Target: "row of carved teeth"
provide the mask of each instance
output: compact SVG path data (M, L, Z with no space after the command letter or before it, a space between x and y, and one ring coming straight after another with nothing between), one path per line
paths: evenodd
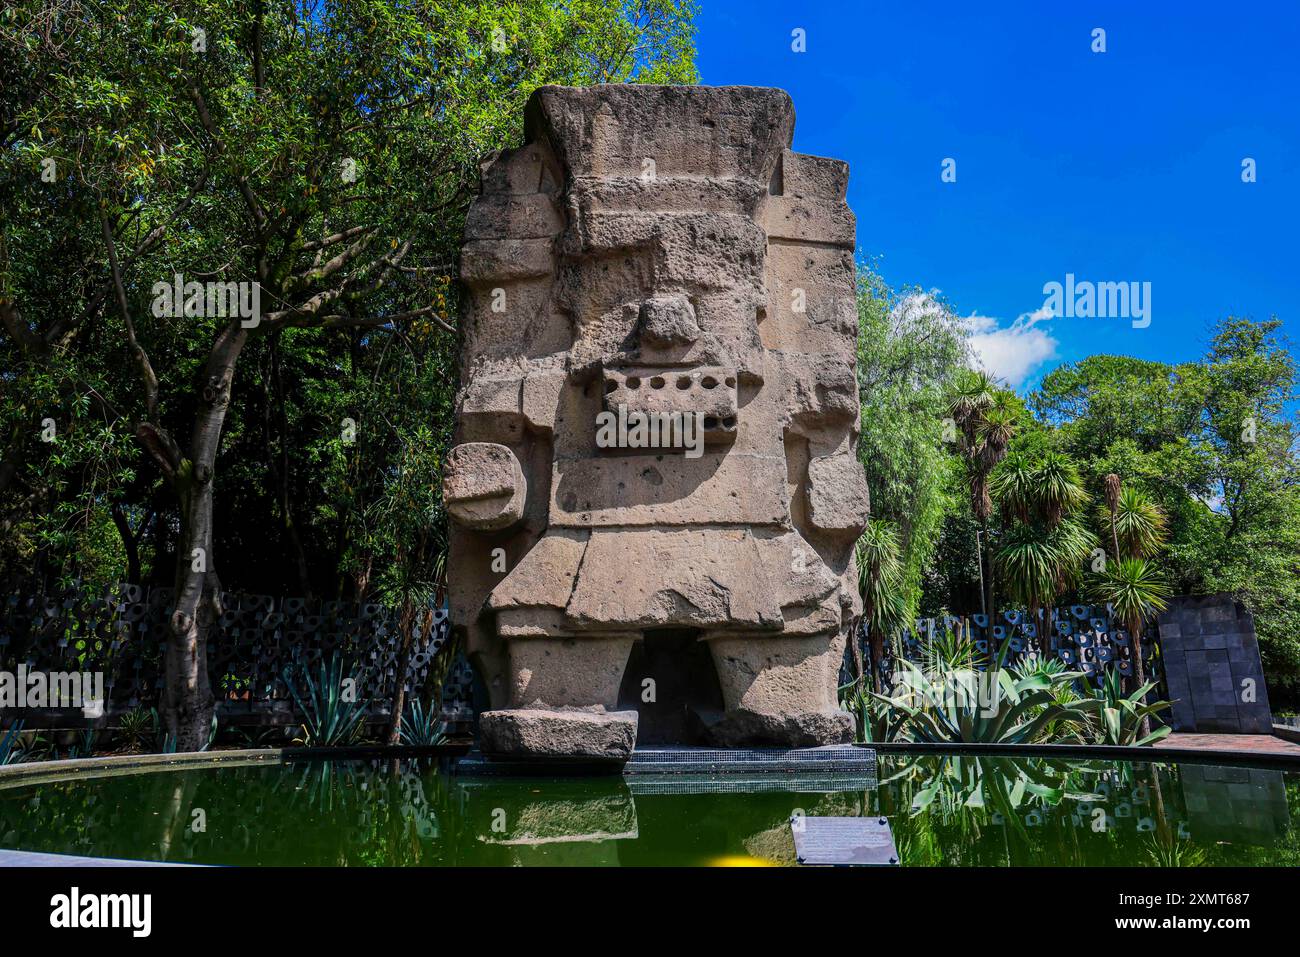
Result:
M706 374L700 378L700 385L707 390L711 390L719 386L719 381L715 376ZM695 377L690 375L681 375L676 380L675 385L680 390L685 391L690 389ZM667 384L665 377L656 375L650 378L648 382L649 387L656 390L665 388ZM642 378L635 376L629 376L625 381L626 387L631 390L638 390L642 384ZM606 392L611 393L617 390L619 384L615 381L609 381L606 385ZM723 383L729 388L735 388L735 378L728 376Z

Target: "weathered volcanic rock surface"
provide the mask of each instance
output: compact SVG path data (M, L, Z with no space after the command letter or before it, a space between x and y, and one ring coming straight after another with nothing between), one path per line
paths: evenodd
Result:
M484 158L480 195L469 210L460 274L467 293L456 442L441 477L453 526L449 564L451 617L492 700L481 726L485 751L518 755L617 755L632 747L637 725L607 717L620 710L640 712L642 730L710 727L714 742L797 746L844 741L852 722L836 704L835 688L849 622L860 610L852 545L868 518L869 494L856 455L859 408L856 373L855 224L846 202L847 164L790 151L795 111L785 92L766 88L622 86L538 89L525 110L526 145ZM653 445L631 427L605 445L598 422L677 422Z

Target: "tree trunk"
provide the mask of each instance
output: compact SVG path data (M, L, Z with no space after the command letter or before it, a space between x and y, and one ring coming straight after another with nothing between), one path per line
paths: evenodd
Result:
M864 681L865 671L860 640L863 618L859 617L853 620L849 633L848 643L852 654L855 670L855 692L860 694Z
M126 516L118 502L114 502L110 509L112 518L122 541L127 561L126 581L131 584L140 584L141 575L137 537L133 534Z
M163 717L168 733L174 735L178 751L199 751L208 741L215 704L207 670L207 641L221 614L221 588L215 565L213 520L214 468L230 398L235 364L248 334L236 319L219 336L210 355L198 401L188 457L178 462L171 477L180 502L181 531L177 554L175 596L165 660L165 687Z
M874 691L879 694L883 692L882 687L881 670L884 652L884 634L876 629L871 629L868 633L871 651L872 667L872 681Z
M989 526L987 518L982 518L981 522L982 534L982 546L977 557L980 561L984 569L985 611L989 617L990 625L994 624L996 615L993 560L989 535Z
M404 598L399 619L399 628L401 640L397 663L391 707L391 717L387 741L390 746L400 744L401 723L406 700L405 685L408 670L414 630L415 612L414 606L410 598Z
M279 335L277 331L271 345L271 365L274 390L273 395L277 418L279 451L277 462L269 447L269 434L267 438L268 463L277 482L284 543L294 566L299 596L310 599L312 595L307 559L293 515L291 506L290 469L287 446L288 436L288 426L285 408L287 400L284 388L279 350Z
M1134 691L1140 689L1145 683L1144 665L1142 659L1141 639L1142 621L1140 617L1128 624L1132 653ZM1139 737L1144 737L1150 733L1150 723L1149 718L1144 716L1140 722ZM1142 702L1137 702L1140 708Z
M197 528L183 523L180 552L177 563L176 598L165 657L164 724L180 752L202 750L208 740L215 704L207 668L207 644L214 625L221 614L220 581L212 566L210 523L205 522ZM210 518L211 486L203 497Z

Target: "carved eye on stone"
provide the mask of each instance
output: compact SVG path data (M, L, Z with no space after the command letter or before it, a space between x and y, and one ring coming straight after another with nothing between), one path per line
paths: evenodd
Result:
M605 386L605 390L606 394L613 393L618 387L616 382L611 380L612 381L607 382Z
M727 377L725 380L725 385L730 388L734 388L736 383L735 377Z
M701 381L702 387L707 390L710 390L716 387L718 383L714 377L710 376L705 376Z
M655 376L650 380L650 384L653 389L660 389L664 388L665 384L664 378L660 376Z
M630 377L626 380L626 384L629 389L636 389L640 387L641 383L640 377Z
M691 386L691 378L688 376L681 376L676 380L676 385L679 390L688 390Z

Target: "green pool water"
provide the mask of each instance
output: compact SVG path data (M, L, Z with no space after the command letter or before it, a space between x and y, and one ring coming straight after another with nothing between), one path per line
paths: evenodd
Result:
M1300 774L1272 769L1184 764L1008 758L881 755L874 785L824 793L800 790L807 782L786 781L787 791L663 794L625 778L466 778L428 762L319 762L138 773L14 787L0 780L0 848L106 857L233 865L745 865L794 864L791 815L884 815L889 819L904 866L1034 865L1299 865L1300 852Z

